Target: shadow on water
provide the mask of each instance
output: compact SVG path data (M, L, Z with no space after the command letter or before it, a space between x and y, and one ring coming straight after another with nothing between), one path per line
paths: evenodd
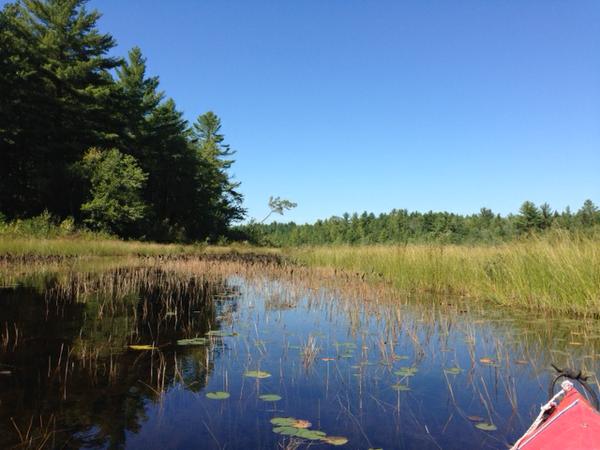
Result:
M89 266L0 267L0 399L0 448L299 448L344 445L349 448L505 448L525 430L545 398L550 362L580 368L593 375L597 387L600 330L596 321L534 316L449 298L405 298L384 284L365 284L361 275L328 270L316 270L249 261L143 261L103 263L94 270Z
M208 352L208 346L200 346L192 352L177 353L177 340L204 334L219 327L217 316L224 305L212 300L218 295L229 292L227 308L235 310L236 294L222 280L174 277L157 268L128 268L99 273L71 273L45 277L37 287L23 286L0 289L1 318L0 387L0 448L18 445L78 448L85 446L116 448L124 446L127 432L139 432L142 423L146 418L146 404L159 402L162 394L176 382L193 392L198 392L205 386L217 352ZM132 350L135 344L154 347L153 350Z

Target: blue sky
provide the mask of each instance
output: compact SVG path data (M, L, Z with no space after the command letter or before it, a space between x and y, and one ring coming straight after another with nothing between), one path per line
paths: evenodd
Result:
M139 45L148 59L149 73L160 76L161 86L190 120L209 109L221 116L227 142L239 152L233 170L244 194L249 217L262 218L267 212L268 196L279 195L299 203L297 208L278 220L311 221L347 212L384 212L396 208L472 213L485 206L503 214L516 211L523 200L548 201L554 208L578 208L587 197L600 204L600 1L459 1L273 0L269 1L229 0L198 1L94 0L89 3L104 14L99 26L118 40L117 54L124 55L131 46Z

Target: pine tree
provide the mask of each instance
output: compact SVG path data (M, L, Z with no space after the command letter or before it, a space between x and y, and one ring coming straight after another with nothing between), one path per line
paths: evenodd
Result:
M221 127L221 120L217 115L210 111L199 116L193 127L193 131L199 164L198 177L199 175L198 191L207 219L203 225L203 231L214 238L226 232L227 227L234 221L242 219L245 212L241 205L243 197L237 190L241 183L233 181L228 172L234 161L231 157L235 152L224 141L224 135L220 133Z
M87 12L83 0L23 0L4 9L3 41L9 40L8 59L20 67L17 77L7 81L15 86L10 99L2 99L2 106L8 102L19 126L13 127L9 141L3 140L11 174L16 173L21 180L17 188L21 195L15 208L30 215L45 208L58 215L77 214L82 198L71 166L81 159L86 149L93 146L109 146L118 142L120 124L115 110L119 105L119 97L109 71L119 65L118 59L106 55L115 44L111 35L100 33L95 26L101 14L96 11Z
M600 224L600 211L597 206L593 203L591 199L586 199L582 207L577 213L577 217L582 226L586 227L590 227L597 224Z

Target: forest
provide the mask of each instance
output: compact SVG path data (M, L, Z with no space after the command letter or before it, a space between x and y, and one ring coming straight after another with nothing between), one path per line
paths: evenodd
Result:
M428 243L449 244L497 244L536 234L540 234L557 229L572 233L582 232L588 235L597 235L600 228L600 210L589 198L575 214L568 207L561 212L552 209L547 203L537 206L531 201L524 202L520 208L518 214L500 215L487 208L481 208L479 214L463 215L446 212L409 212L405 209L394 210L376 216L372 213L352 214L345 213L342 217L335 216L325 220L318 220L313 224L279 223L275 222L270 224L253 223L236 227L239 234L249 240L275 246L323 245L328 244L347 244L351 245Z
M0 221L12 221L45 215L58 221L69 220L89 230L106 232L120 237L160 241L192 241L214 239L225 234L232 222L243 218L245 213L239 186L228 173L234 152L224 141L219 117L210 110L200 116L190 125L172 98L160 90L159 77L147 74L145 58L140 48L132 48L125 57L114 56L115 38L98 29L99 11L87 10L83 0L24 0L6 4L0 13L0 172Z
M485 207L478 214L462 215L445 212L410 212L402 208L376 216L370 213L336 216L310 224L251 222L236 226L246 215L239 183L229 173L235 151L225 142L220 118L210 110L189 124L173 99L160 89L159 77L147 74L146 60L140 48L132 48L125 57L114 56L115 37L98 29L99 11L86 9L84 0L24 0L6 4L0 13L0 185L0 223L15 223L38 218L37 222L60 224L123 238L162 242L186 242L235 240L274 246L336 244L469 243L501 243L525 235L559 228L564 230L593 232L600 226L600 211L590 199L575 212L553 210L547 203L537 206L527 200L517 214L502 216Z

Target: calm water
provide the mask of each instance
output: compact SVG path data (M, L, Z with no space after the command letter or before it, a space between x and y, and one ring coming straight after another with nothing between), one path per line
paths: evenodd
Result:
M310 429L349 440L342 448L369 449L505 448L525 431L546 396L550 362L585 368L588 373L597 373L599 334L593 321L537 318L488 308L469 308L454 299L375 301L351 294L352 286L316 289L299 280L231 271L210 275L131 267L94 273L66 271L9 281L0 291L0 447L180 449L205 448L225 449L328 448L330 443L276 434L270 420L282 416L310 421ZM207 392L228 392L227 399L208 399ZM487 432L475 427L485 422L497 429ZM277 401L260 400L265 393L282 397ZM261 371L266 378L247 377L249 371ZM203 337L189 345L181 339Z

